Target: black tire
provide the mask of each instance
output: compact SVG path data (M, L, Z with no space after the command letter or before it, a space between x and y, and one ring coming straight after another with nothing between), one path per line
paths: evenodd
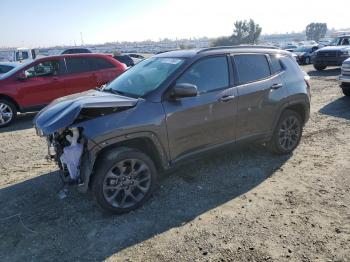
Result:
M14 120L17 116L17 109L15 105L10 101L6 99L0 99L0 128L2 128L10 125ZM11 113L11 118L10 116Z
M305 60L305 64L307 65L311 63L311 58L310 57L306 57Z
M342 86L342 91L345 96L350 96L350 86L346 87L343 83Z
M281 115L268 146L271 151L276 154L282 155L291 153L299 144L302 136L303 126L303 122L301 116L297 112L290 110L285 110ZM288 123L289 120L289 125Z
M148 156L136 149L122 147L111 151L104 155L100 160L96 169L92 184L92 190L99 205L104 209L115 214L127 213L140 207L150 198L157 185L157 171L153 162Z
M321 71L325 69L326 69L327 66L319 65L314 65L314 67L317 71Z

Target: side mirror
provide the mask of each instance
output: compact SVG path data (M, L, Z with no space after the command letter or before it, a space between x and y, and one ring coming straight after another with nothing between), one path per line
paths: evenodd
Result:
M19 73L17 77L17 79L22 81L27 80L27 75L26 77L25 71L24 73L23 71Z
M198 95L197 86L192 84L184 83L179 83L181 84L176 84L171 91L170 96L173 98L194 97Z

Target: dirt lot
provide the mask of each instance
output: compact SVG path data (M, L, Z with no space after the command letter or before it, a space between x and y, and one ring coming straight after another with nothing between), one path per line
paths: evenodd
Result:
M340 69L331 69L321 73L316 72L309 66L304 68L312 75L312 113L300 145L292 156L274 157L262 147L247 147L197 162L175 171L164 180L160 189L146 205L135 212L120 216L111 216L101 211L93 201L91 195L82 195L72 190L65 199L59 199L57 193L61 186L55 165L45 160L46 148L44 141L38 138L31 127L32 115L21 116L14 126L0 131L0 252L2 261L100 261L106 259L112 261L190 261L194 260L231 261L350 261L350 99L343 97L336 81Z

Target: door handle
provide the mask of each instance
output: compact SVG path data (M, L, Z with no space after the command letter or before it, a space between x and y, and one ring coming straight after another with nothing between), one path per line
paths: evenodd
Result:
M58 77L54 77L52 78L54 81L58 81L60 79Z
M278 89L284 86L282 85L284 84L278 83L280 84L275 83L277 84L273 84L270 88L274 90Z
M226 95L228 96L224 96L220 98L219 99L220 102L226 102L234 99L236 97L233 95Z

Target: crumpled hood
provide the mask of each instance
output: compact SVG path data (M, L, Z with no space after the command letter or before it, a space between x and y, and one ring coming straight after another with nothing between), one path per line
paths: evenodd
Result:
M60 98L54 101L38 113L34 120L34 123L37 128L41 129L44 135L49 135L62 128L66 128L74 122L79 115L82 109L87 108L109 108L132 107L136 105L139 99L137 99L94 90L84 92Z
M350 46L326 46L328 47L324 47L316 51L333 51L342 50L340 51L345 50L343 51L347 50L350 50Z

